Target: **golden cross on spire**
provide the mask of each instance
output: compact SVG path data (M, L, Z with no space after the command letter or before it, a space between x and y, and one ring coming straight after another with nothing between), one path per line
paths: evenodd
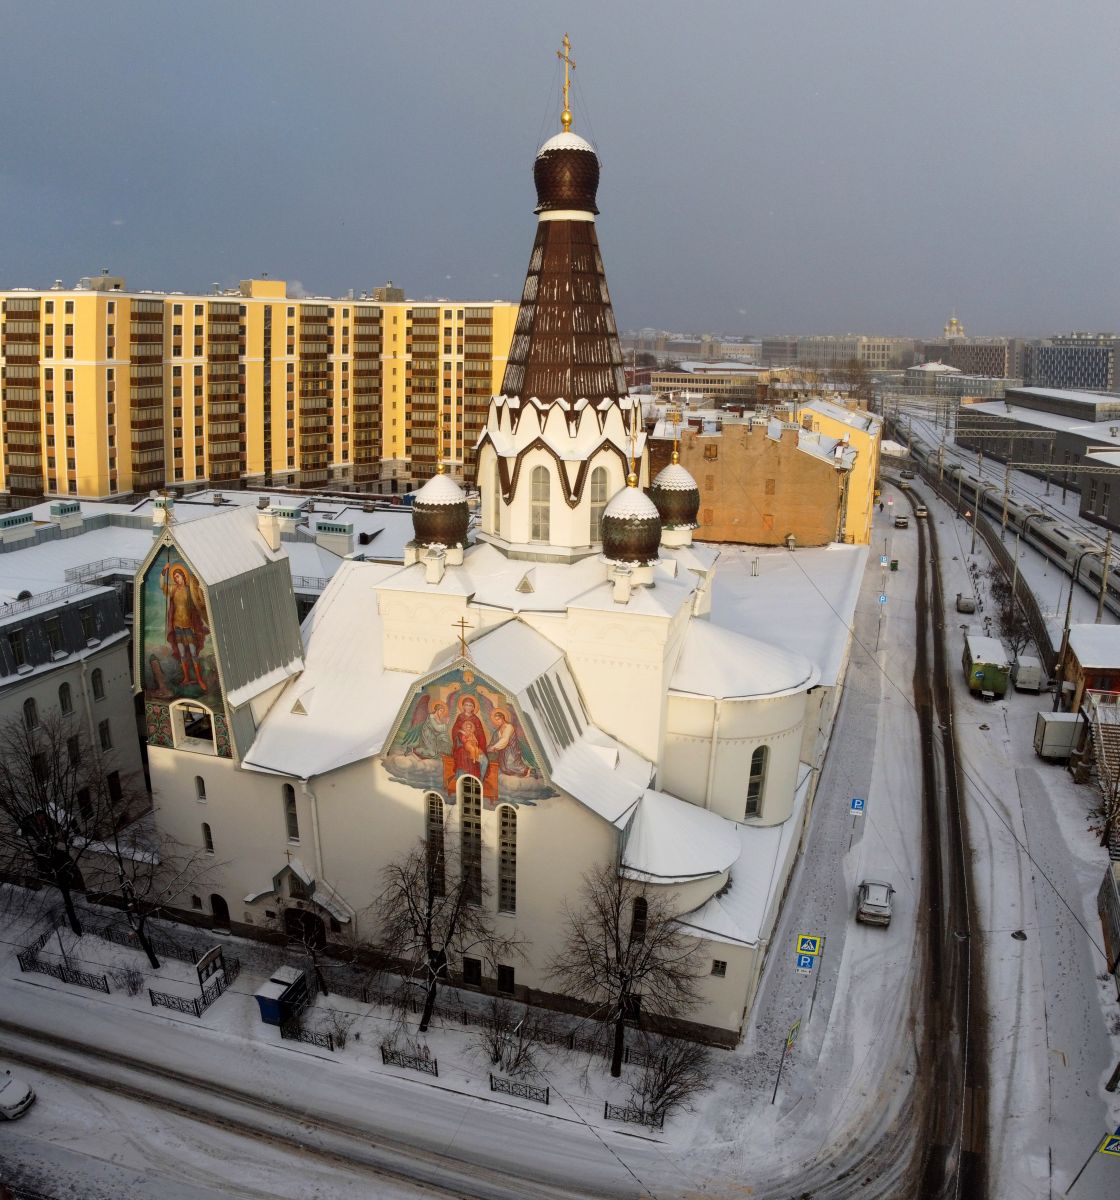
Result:
M471 627L469 622L462 616L459 621L454 623L452 627L459 628L460 653L462 657L469 658L470 656L465 634L467 629Z
M561 116L561 120L564 132L569 132L572 124L572 115L569 102L570 90L570 70L575 70L576 64L570 56L571 43L566 32L563 39L563 51L556 51L557 56L564 64L564 72L563 95L564 106Z

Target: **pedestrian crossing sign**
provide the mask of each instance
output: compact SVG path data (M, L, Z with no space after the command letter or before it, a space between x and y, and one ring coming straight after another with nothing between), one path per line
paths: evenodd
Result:
M1114 1135L1107 1135L1099 1149L1099 1153L1120 1157L1120 1129L1118 1129Z
M803 934L798 936L797 943L797 951L798 955L802 955L817 956L822 952L824 939L819 935L813 935Z

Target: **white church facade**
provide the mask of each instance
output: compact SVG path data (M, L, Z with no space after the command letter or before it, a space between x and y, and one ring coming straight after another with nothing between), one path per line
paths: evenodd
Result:
M144 698L156 817L164 835L214 854L212 893L196 898L196 917L242 932L273 928L293 912L330 942L375 944L384 868L428 838L452 843L487 881L480 898L521 946L509 963L451 963L456 982L547 1001L557 990L547 968L560 946L565 905L576 904L586 872L608 863L672 902L682 931L698 942L702 1003L690 1020L712 1040L735 1043L753 997L784 887L800 844L821 747L819 671L810 660L718 626L709 616L717 549L691 544L700 494L690 476L676 463L649 482L640 402L628 394L594 223L599 163L589 143L566 130L544 144L535 163L538 226L502 395L494 397L477 449L481 497L475 519L458 484L438 473L414 497L415 536L403 567L351 559L337 572L301 629L275 512L240 509L178 526L171 501L136 582L135 678Z

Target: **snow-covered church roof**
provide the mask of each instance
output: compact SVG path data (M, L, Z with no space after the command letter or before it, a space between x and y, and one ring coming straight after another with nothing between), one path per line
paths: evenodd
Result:
M688 624L681 653L671 680L671 692L723 699L779 695L813 686L819 679L818 668L807 658L794 652L783 650L704 620L693 619Z

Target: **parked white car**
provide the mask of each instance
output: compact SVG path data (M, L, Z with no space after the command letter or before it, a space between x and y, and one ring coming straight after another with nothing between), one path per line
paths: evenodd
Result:
M858 884L856 919L861 922L886 926L890 924L892 909L893 887L885 882L865 879Z
M0 1117L7 1120L13 1120L23 1115L35 1100L36 1096L30 1085L13 1074L6 1068L0 1078Z

